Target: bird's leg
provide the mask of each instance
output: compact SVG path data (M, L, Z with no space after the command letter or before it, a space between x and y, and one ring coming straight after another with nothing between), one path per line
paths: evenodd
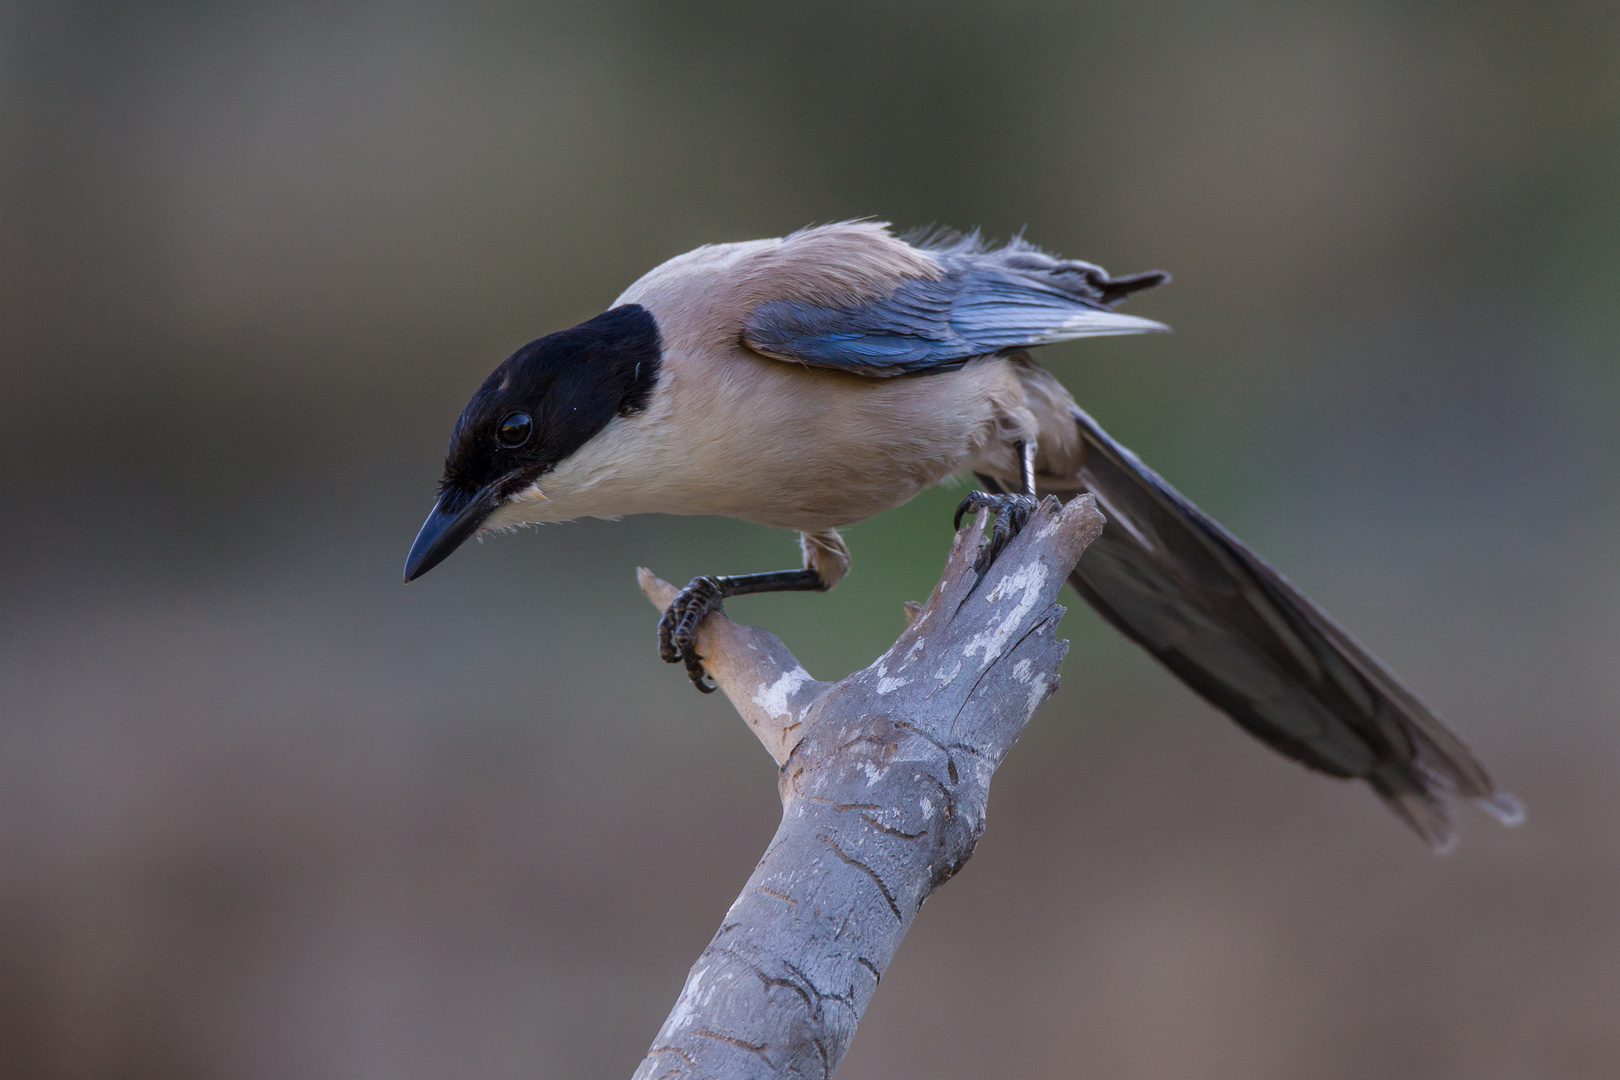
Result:
M776 591L822 591L829 587L816 568L732 576L698 576L678 593L660 619L658 627L660 656L667 663L684 662L688 676L700 692L711 693L716 688L706 681L701 657L695 650L696 627L709 612L720 608L724 599L733 596Z
M1039 504L1036 490L1034 465L1036 445L1033 441L1020 441L1016 444L1020 460L1021 494L970 492L957 507L952 527L959 529L962 517L967 513L989 508L994 511L989 542L979 555L975 568L981 573L991 565L1004 547L1023 527Z

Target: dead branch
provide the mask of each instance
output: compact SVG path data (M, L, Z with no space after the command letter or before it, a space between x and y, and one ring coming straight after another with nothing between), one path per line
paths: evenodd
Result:
M831 1077L899 943L925 899L965 865L983 831L990 778L1033 714L1054 689L1067 643L1056 638L1058 591L1105 521L1088 494L1063 506L1050 497L981 578L972 567L983 537L984 516L956 537L940 582L893 646L871 666L835 684L814 680L774 635L712 613L699 628L698 645L710 675L779 765L783 820L759 864L687 978L683 991L635 1075L636 1079ZM677 590L643 569L640 587L661 611Z

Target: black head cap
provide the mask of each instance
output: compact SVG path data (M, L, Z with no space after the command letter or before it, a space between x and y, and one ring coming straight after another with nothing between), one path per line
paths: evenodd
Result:
M531 342L501 363L472 397L452 431L437 504L420 531L406 561L405 580L411 581L436 565L475 532L504 499L525 488L588 442L615 417L644 410L657 380L662 350L657 323L646 309L634 304L617 307L577 326Z

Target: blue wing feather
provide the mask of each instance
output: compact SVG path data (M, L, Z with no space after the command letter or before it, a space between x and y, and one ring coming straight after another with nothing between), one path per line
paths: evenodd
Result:
M743 330L743 343L763 355L811 366L838 369L875 377L954 370L974 357L1075 338L1165 330L1163 324L1114 312L1110 306L1131 293L1166 281L1169 276L1158 271L1115 279L1090 264L1056 259L1018 240L991 251L972 236L930 249L945 271L938 280L910 278L884 298L847 308L825 307L791 299L762 303L750 313Z

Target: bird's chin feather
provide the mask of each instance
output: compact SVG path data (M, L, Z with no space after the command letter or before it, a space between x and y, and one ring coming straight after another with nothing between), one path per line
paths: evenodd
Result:
M549 519L543 515L547 498L536 483L531 485L505 498L484 523L481 532L502 532L529 525L538 524Z
M480 543L486 538L495 534L505 534L530 529L538 529L548 522L524 521L513 521L498 524L491 526L487 525L481 529L476 538Z

